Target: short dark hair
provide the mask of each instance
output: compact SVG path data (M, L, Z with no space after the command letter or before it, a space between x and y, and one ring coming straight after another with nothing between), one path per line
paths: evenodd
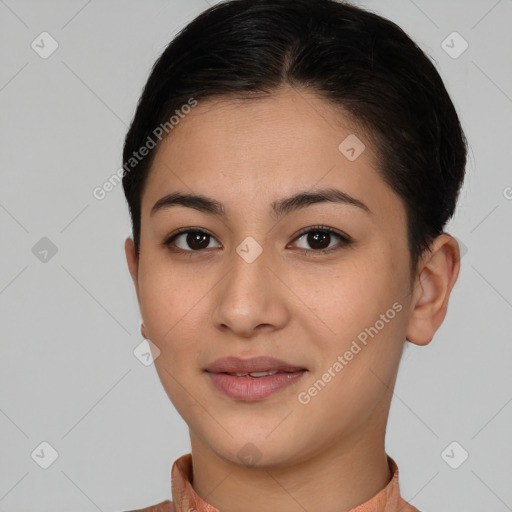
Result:
M432 62L398 25L376 14L344 2L333 0L228 0L204 11L178 33L155 62L138 104L124 144L123 161L127 163L154 133L156 127L167 122L174 112L191 101L217 97L248 98L271 94L284 85L309 90L347 112L374 145L379 160L381 177L402 198L407 214L407 231L412 277L423 253L453 215L465 172L467 143L454 106L440 76ZM131 169L124 166L123 186L130 212L137 256L140 249L141 203L145 183L159 143Z

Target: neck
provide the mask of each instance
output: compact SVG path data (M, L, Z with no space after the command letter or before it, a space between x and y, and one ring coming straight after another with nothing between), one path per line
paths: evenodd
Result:
M356 432L349 438L331 445L325 450L299 463L262 468L255 466L251 468L240 466L218 456L191 432L191 440L193 467L193 489L206 502L218 509L229 512L257 512L270 509L282 512L296 512L300 510L321 510L325 512L347 512L372 498L388 484L392 477L384 447L384 428L372 432Z

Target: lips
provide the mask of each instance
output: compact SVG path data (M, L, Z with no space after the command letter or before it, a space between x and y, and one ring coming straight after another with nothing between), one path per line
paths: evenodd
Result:
M247 359L243 359L235 357L229 357L216 360L204 370L211 373L225 373L239 376L250 375L256 378L265 376L264 372L280 373L291 372L299 372L307 369L303 367L294 365L285 361L270 357L264 356L260 356Z
M248 359L242 359L234 357L223 358L217 360L206 368L205 372L213 386L224 395L235 400L249 402L262 400L277 392L282 391L302 379L308 369L274 358L261 356Z

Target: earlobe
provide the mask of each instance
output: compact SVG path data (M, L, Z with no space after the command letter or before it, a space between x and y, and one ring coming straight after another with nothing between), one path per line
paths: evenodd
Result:
M434 240L431 251L422 262L413 293L413 301L406 339L411 342L418 345L426 345L432 340L435 333L442 323L446 315L449 298L460 269L460 255L457 241L450 235L443 233Z

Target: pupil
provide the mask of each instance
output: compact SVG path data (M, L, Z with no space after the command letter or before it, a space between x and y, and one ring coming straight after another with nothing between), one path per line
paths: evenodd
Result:
M318 231L316 232L311 232L308 236L308 242L312 247L320 249L324 249L324 248L328 247L329 243L328 237L329 239L329 233ZM314 247L316 246L314 245L319 243L320 240L320 247Z
M198 249L207 248L208 244L208 240L206 239L210 236L209 235L198 232L190 232L187 236L187 243L190 247L194 249ZM203 239L203 243L201 243L201 238ZM196 242L200 242L197 245Z

